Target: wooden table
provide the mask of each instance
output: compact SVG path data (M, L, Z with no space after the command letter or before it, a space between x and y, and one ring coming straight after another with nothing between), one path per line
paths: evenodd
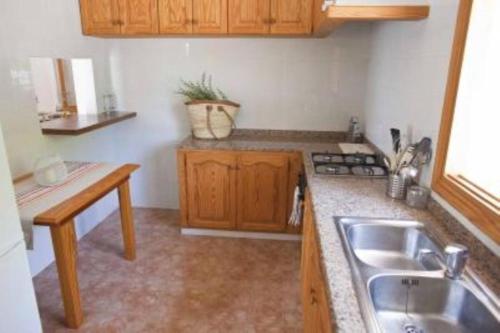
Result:
M118 189L124 247L124 258L133 262L136 256L135 243L135 235L130 195L129 179L132 172L138 169L139 165L128 164L122 166L85 189L79 193L44 212L35 217L34 224L50 227L63 301L67 326L71 328L77 328L83 323L83 315L78 281L76 256L77 256L75 227L74 222L74 217L113 190Z

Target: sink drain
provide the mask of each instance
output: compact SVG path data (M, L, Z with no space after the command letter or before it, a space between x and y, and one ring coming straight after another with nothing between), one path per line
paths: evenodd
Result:
M404 332L407 333L424 333L424 331L416 326L412 324L406 324L404 327Z

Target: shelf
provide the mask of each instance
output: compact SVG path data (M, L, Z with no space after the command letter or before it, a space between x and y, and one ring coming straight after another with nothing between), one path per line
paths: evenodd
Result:
M389 21L393 20L404 21L420 20L425 19L429 16L430 11L430 7L426 5L406 5L394 6L390 5L368 6L339 6L333 5L323 12L318 8L316 8L316 13L314 31L314 35L321 37L329 34L340 25L350 22L363 21Z
M75 115L63 118L60 118L40 123L43 135L66 135L75 136L102 128L137 116L136 112L106 112L104 113L99 113L95 115Z

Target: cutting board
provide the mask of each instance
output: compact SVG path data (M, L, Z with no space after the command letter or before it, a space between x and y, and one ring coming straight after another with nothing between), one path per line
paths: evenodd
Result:
M343 154L367 154L372 155L376 153L366 144L345 143L339 143L339 146L342 151Z

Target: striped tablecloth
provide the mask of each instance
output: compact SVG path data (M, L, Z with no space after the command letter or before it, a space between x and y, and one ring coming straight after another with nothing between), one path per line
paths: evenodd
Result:
M74 162L65 162L68 170L68 176L64 182L58 185L49 187L42 186L36 183L34 177L30 177L14 184L17 202L25 238L28 249L33 249L33 226L34 218L38 215L57 205L82 191L100 180L120 167L120 165L115 165L104 163Z

